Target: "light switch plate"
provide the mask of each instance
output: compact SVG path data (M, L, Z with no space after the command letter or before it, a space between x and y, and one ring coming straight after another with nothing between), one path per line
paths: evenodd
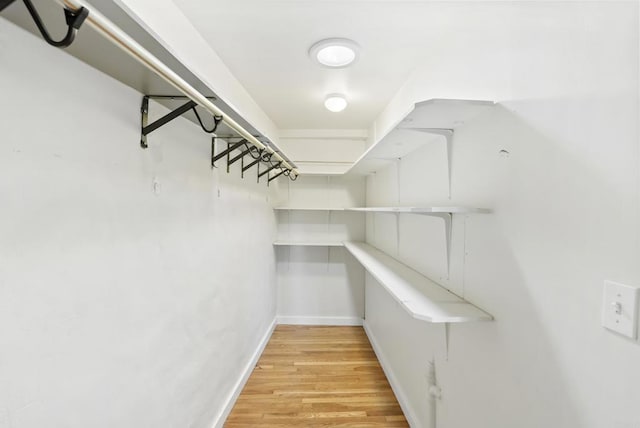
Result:
M635 339L637 335L638 294L640 289L636 287L622 284L611 281L605 281L604 286L602 314L602 322L603 326L629 338Z

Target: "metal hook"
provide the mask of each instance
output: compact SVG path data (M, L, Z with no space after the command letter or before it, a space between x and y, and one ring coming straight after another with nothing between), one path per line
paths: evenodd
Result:
M213 116L214 121L214 125L212 129L207 129L204 124L195 106L193 106L192 109L200 125L204 132L209 133L213 133L216 131L219 124L223 119L223 117L221 116Z
M0 12L7 7L12 4L15 0L0 0Z
M78 29L80 28L89 14L89 10L83 7L75 11L65 8L64 11L66 23L68 27L67 32L64 38L58 41L53 40L49 34L31 0L23 0L23 1L39 30L46 42L53 46L64 48L70 46L73 42Z

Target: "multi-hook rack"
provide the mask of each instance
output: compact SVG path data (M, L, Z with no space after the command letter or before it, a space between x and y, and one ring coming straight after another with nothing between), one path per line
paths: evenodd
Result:
M265 138L261 141L239 123L210 101L215 98L205 96L184 79L153 55L127 34L93 8L90 13L81 0L53 0L62 5L68 29L65 37L57 41L52 39L30 0L23 0L44 39L50 44L57 47L68 47L74 40L78 29L85 23L94 30L180 92L183 95L173 96L144 96L141 109L142 121L140 145L147 148L147 135L189 111L193 111L198 122L205 132L221 138L216 132L219 124L224 123L226 131L230 131L230 138L241 138L244 146L243 154L234 156L233 162L227 164L227 169L232 163L242 160L242 174L254 165L267 164L267 171L258 171L258 179L266 174L270 181L282 175L295 179L298 174L296 167L282 154L274 144ZM150 124L148 123L149 99L155 98L187 99L187 102ZM207 129L196 106L199 106L213 116L213 125ZM0 12L12 3L16 0L0 0ZM245 155L251 155L253 160L247 165L243 165ZM270 171L278 173L269 176Z
M247 140L243 138L236 142L230 141L234 138L228 137L222 138L213 136L211 146L211 164L212 168L216 166L215 162L226 157L226 169L228 174L230 171L230 167L239 160L241 161L241 177L244 178L244 173L253 166L257 165L257 182L265 175L268 177L267 184L282 175L289 178L294 182L297 178L298 174L294 171L283 166L283 161L273 161L273 154L249 144ZM216 144L217 140L225 140L227 145L225 149L216 154ZM268 168L260 172L260 163L265 163ZM248 154L252 160L247 164L245 164L245 158ZM271 176L268 175L272 170L280 169L277 173ZM240 149L240 153L232 157L231 154Z

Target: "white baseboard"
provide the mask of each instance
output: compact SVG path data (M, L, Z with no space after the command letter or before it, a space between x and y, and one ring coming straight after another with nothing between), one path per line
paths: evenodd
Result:
M236 383L231 393L228 397L222 410L211 427L215 428L222 428L234 405L241 392L253 371L265 348L270 339L277 323L275 318L264 335L252 356L245 367L242 374Z
M283 325L310 325L333 326L363 326L363 319L359 317L319 317L297 316L278 316L277 319L278 324Z
M420 426L415 413L411 408L405 394L402 389L398 380L382 349L378 343L373 333L365 320L363 323L364 329L391 387L410 426L412 427L416 427Z

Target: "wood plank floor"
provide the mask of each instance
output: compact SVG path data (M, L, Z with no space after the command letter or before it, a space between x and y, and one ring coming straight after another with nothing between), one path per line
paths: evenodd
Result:
M409 426L381 368L363 328L356 327L278 326L275 331L226 422L226 428L247 427L405 427Z

